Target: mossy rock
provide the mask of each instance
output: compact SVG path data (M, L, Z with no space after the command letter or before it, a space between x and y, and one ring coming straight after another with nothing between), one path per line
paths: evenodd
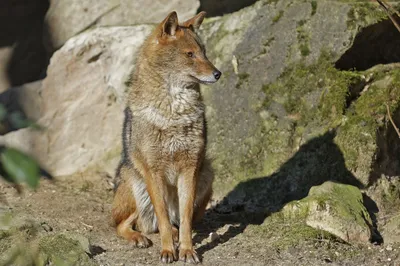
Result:
M49 235L44 229L40 223L30 220L9 212L4 212L0 214L0 266L12 265L21 266L40 266L49 264L58 266L81 265L97 265L89 258L90 250L90 244L88 239L83 236L69 233L59 234L53 234Z
M380 211L379 212L379 216L390 216L400 212L400 176L388 176L382 175L367 191L367 195L373 200L376 205L377 206L373 206L376 212Z
M371 182L370 178L375 166L379 150L384 147L379 147L379 134L383 140L386 138L389 130L393 130L392 126L388 125L389 121L387 107L390 111L390 115L395 117L396 110L400 107L400 67L386 72L384 66L380 66L371 71L367 71L365 75L371 75L373 81L366 85L362 94L347 111L336 138L336 142L343 152L347 168L365 185L369 185ZM390 145L396 146L396 140ZM396 158L391 159L396 161Z
M352 47L359 38L369 41L375 28L369 28L380 23L378 35L385 29L395 29L377 3L369 3L357 1L296 1L292 0L270 1L265 0L232 14L208 20L204 23L200 32L208 48L208 55L223 73L222 78L212 88L202 87L208 122L209 152L215 159L213 165L215 172L215 197L222 197L240 183L256 177L271 177L308 142L337 130L338 134L333 141L340 151L346 168L351 172L350 176L323 170L324 165L317 165L313 177L322 176L319 183L330 179L362 186L370 184L370 177L376 166L380 148L377 138L386 121L384 103L388 102L394 114L398 106L399 99L395 97L398 89L396 74L398 70L394 69L388 72L378 68L360 71L343 63L339 66L335 65ZM375 90L375 82L385 77L384 72L391 77L391 89ZM371 111L377 110L379 114L361 122L371 113L360 111L372 104ZM366 86L371 86L359 99L358 94ZM395 47L397 39L391 41L381 41ZM357 61L368 60L357 53ZM353 62L347 57L343 62ZM368 28L363 37L359 35ZM312 179L311 185L318 184ZM379 62L374 57L371 62ZM374 77L367 79L372 72ZM298 182L293 180L293 187Z
M372 221L368 212L363 203L363 198L359 189L353 186L336 183L328 181L319 186L312 187L307 197L299 201L292 202L285 206L282 212L286 219L304 219L306 224L314 228L326 231L338 237L347 242L354 243L368 243L371 238L371 233Z
M21 266L36 265L37 252L35 248L35 241L38 233L41 229L40 225L30 220L20 219L17 217L13 217L13 214L8 212L3 212L0 216L0 266L12 265Z
M56 234L58 235L46 236L41 239L39 243L39 257L41 262L45 265L49 263L53 263L57 265L96 265L90 258L83 247L79 240L74 239L67 236L63 234Z
M317 229L307 225L303 220L292 220L284 219L282 215L278 214L274 214L266 219L261 225L249 225L244 233L253 238L258 238L267 239L272 248L280 250L304 245L304 242L326 241L331 242L342 242L342 240L330 233L323 230Z

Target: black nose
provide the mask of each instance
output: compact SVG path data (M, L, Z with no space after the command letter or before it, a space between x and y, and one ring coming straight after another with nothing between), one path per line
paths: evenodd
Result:
M221 76L222 73L219 71L217 70L213 72L213 74L216 80L218 80Z

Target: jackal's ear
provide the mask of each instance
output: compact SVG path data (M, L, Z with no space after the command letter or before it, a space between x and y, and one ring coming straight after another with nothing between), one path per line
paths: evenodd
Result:
M177 13L174 11L173 11L163 20L161 24L162 26L162 34L167 34L173 36L174 36L177 30L178 26L178 20Z
M186 27L192 27L197 30L199 28L203 21L205 16L206 16L206 12L204 11L201 12L192 18L182 23L183 26Z

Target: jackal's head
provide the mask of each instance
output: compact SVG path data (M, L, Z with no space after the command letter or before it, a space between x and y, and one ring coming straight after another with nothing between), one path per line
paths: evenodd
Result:
M192 18L182 23L178 22L177 12L171 12L156 28L151 38L151 52L146 56L150 56L153 64L160 71L170 79L174 80L178 83L183 83L187 84L194 83L202 83L204 84L216 82L220 77L222 73L207 59L205 48L196 31L200 26L206 14L205 12L201 12Z

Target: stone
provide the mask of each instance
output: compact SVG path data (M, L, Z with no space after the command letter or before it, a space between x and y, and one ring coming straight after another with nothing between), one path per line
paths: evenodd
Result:
M43 229L47 232L49 232L53 231L53 228L45 222L42 222L41 225Z
M291 219L305 219L305 222L308 226L328 232L336 236L349 243L369 243L371 236L372 221L368 212L363 203L363 198L360 190L356 187L348 185L327 181L321 185L312 187L307 197L299 201L295 201L290 203L284 207L283 212L285 217Z
M217 233L213 232L209 234L209 242L213 242L219 239L220 237L221 236Z
M69 265L97 265L93 260L91 260L85 249L81 247L81 242L67 236L63 234L57 234L50 236L46 236L40 239L39 246L39 261L44 262L57 264L57 262L63 262Z
M180 19L188 19L195 14L200 4L198 0L150 1L144 1L116 0L108 1L104 0L96 1L86 1L84 2L76 0L71 1L63 0L52 0L45 19L47 27L46 31L48 34L45 38L46 45L49 51L53 51L59 48L70 38L92 27L103 26L115 26L154 23L159 23L173 10L177 11Z

